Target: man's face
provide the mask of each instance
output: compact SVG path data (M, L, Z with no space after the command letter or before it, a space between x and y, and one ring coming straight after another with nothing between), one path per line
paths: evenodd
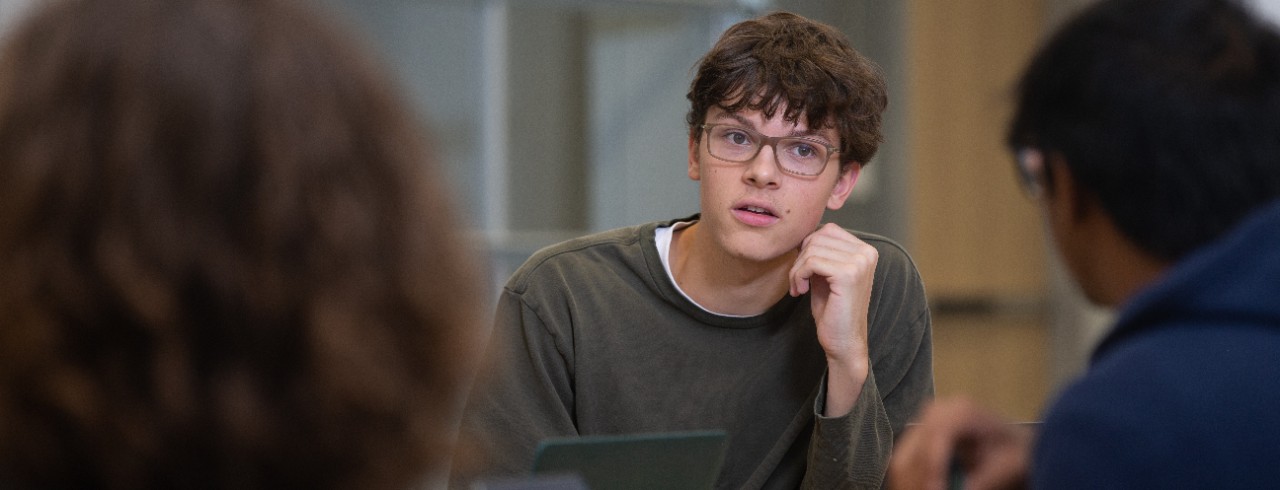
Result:
M802 240L820 225L825 209L839 209L851 192L859 170L856 164L841 173L838 155L833 154L820 174L810 177L798 176L784 172L777 163L773 148L765 145L752 160L745 162L730 162L712 156L708 149L708 134L702 131L700 139L689 139L689 178L700 182L701 224L723 251L733 257L762 262L774 260L796 251ZM833 148L841 146L836 132L829 128L818 131L810 130L804 117L794 123L784 120L785 107L780 107L772 118L767 119L758 111L728 113L717 106L708 111L705 123L731 125L755 131L765 136L801 136L822 141Z

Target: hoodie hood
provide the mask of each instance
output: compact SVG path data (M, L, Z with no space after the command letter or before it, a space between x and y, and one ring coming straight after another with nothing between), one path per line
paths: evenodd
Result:
M1181 324L1228 325L1260 327L1280 329L1280 200L1260 208L1220 239L1196 251L1173 266L1162 279L1136 296L1122 310L1112 331L1106 335L1092 356L1094 363L1121 339L1163 325Z

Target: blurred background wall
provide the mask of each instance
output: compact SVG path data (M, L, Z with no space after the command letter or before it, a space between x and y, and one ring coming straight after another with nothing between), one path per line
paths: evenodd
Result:
M695 62L728 25L769 10L786 9L834 25L848 35L857 49L880 64L890 85L890 108L885 120L886 141L860 180L850 203L828 218L843 225L885 235L903 244L913 255L925 279L934 313L936 374L939 395L966 393L1019 419L1032 420L1061 383L1078 372L1109 315L1084 305L1047 248L1035 206L1016 186L1011 157L1002 142L1015 76L1047 30L1091 0L314 0L353 25L392 69L435 137L457 202L479 247L491 254L491 269L476 273L496 291L508 274L535 249L569 237L621 226L697 213L697 186L687 178L686 91ZM0 0L0 35L17 19L32 0Z

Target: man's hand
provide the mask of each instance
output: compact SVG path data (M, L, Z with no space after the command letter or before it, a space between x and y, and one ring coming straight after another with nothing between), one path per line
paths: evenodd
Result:
M891 490L943 490L947 488L952 462L956 460L964 474L964 486L966 490L1025 488L1029 455L1034 435L1030 428L1010 424L966 399L948 399L935 402L925 408L917 424L911 425L896 442L886 480Z
M811 291L811 306L817 329L818 339L826 354L828 366L827 398L824 415L833 417L847 414L857 400L870 369L867 329L870 297L878 256L877 250L837 225L828 222L806 238L800 245L800 252L790 272L790 294L796 297Z

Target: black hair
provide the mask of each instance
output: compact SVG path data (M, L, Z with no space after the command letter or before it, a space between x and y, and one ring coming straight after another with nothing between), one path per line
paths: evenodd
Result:
M1019 84L1017 109L1008 132L1010 148L1032 147L1063 158L1078 186L1097 200L1127 237L1152 256L1172 262L1223 234L1250 212L1280 195L1280 39L1271 25L1252 16L1244 6L1229 0L1108 0L1092 6L1065 25L1036 54Z

